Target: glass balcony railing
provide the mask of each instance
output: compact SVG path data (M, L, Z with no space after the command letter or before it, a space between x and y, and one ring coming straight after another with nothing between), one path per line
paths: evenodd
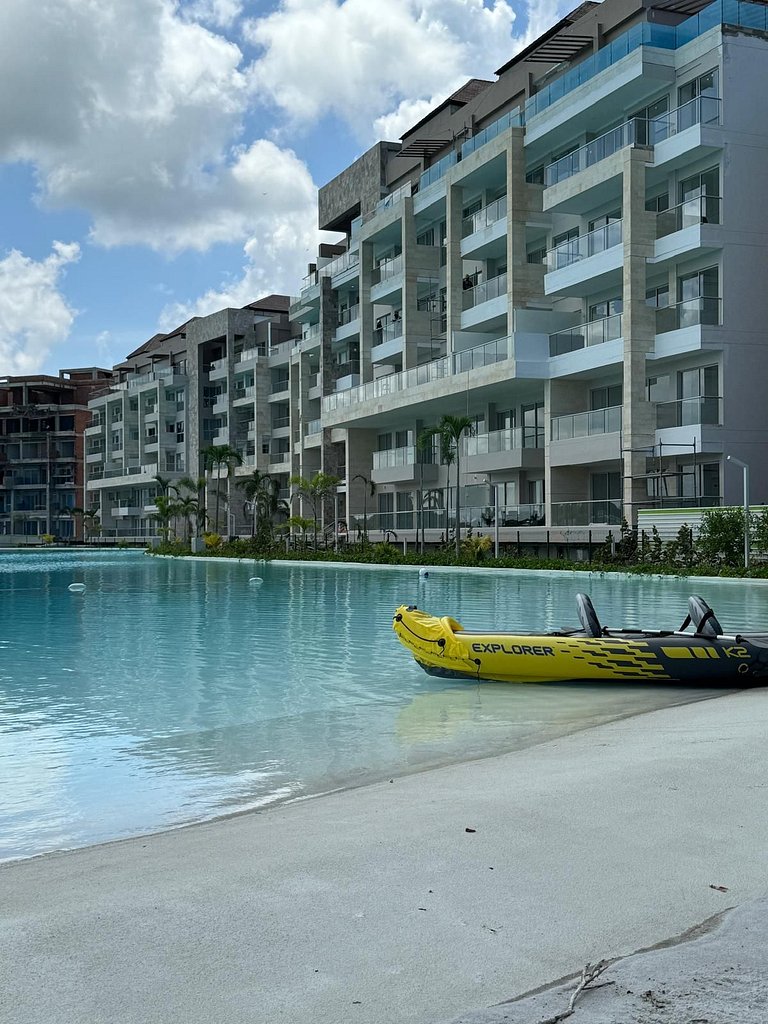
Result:
M275 380L271 385L270 394L276 394L290 390L290 379L286 377Z
M272 423L272 428L276 429L288 427L290 424L290 416L285 415L283 416L277 416L273 418Z
M322 419L316 419L306 423L305 430L305 436L307 435L318 434L322 432Z
M640 143L644 144L648 135L647 122L642 119L633 119L622 124L551 164L545 168L545 186L550 187L573 176L628 146Z
M656 313L656 334L661 334L680 329L701 325L718 326L721 322L721 306L722 300L718 297L701 296L682 301L674 305L657 308Z
M701 396L681 399L675 401L657 404L657 429L683 426L706 425L718 426L722 424L722 399L718 397Z
M508 428L500 430L481 433L463 438L462 446L463 454L468 457L485 455L516 450L524 448L522 428Z
M393 258L384 260L374 268L372 276L372 285L388 280L402 274L403 270L403 258L401 253Z
M721 101L718 97L706 96L701 96L693 99L677 108L647 122L647 145L655 145L697 124L717 124L720 120Z
M334 277L341 273L358 265L359 263L359 251L356 250L352 252L346 252L329 263L318 269L318 272L321 277Z
M377 346L397 339L403 336L403 325L401 319L396 321L391 321L375 329L373 333L373 345Z
M503 295L506 296L507 288L507 274L503 273L487 281L465 289L462 294L462 309L467 310Z
M377 211L389 208L395 205L403 199L411 196L412 192L412 183L408 181L393 192L379 200L375 207Z
M550 356L555 356L615 340L622 336L622 314L618 313L608 317L592 321L549 336L549 348Z
M512 357L512 340L508 336L465 351L431 361L405 371L381 377L375 380L323 398L323 411L329 412L363 402L397 393L479 367L488 365Z
M507 217L507 197L503 196L470 216L463 219L462 224L462 238L467 237Z
M255 396L255 386L251 385L243 388L235 388L233 392L233 400L252 398ZM219 396L223 398L227 396Z
M601 409L554 417L551 421L551 441L558 441L617 432L621 430L622 422L622 406L614 406Z
M623 511L623 502L619 499L597 499L599 500L553 503L551 507L551 526L560 528L576 526L605 525L618 526L622 523Z
M348 308L340 310L338 314L338 326L343 326L351 323L359 319L359 314L360 310L359 303Z
M415 465L419 462L419 455L421 454L423 462L431 461L431 452L427 450L420 453L416 446L407 446L398 448L374 452L372 458L372 466L373 470L401 467Z
M462 145L461 156L463 160L476 150L480 148L506 130L511 127L519 127L523 123L522 114L519 108L515 108L481 130Z
M720 197L710 196L700 196L685 201L670 209L658 213L656 220L656 235L657 239L689 227L705 223L720 224Z
M510 343L509 338L505 337L488 343L458 352L453 354L453 373L462 373L474 370L503 361L510 357Z
M457 163L457 156L456 152L451 152L438 161L421 174L419 181L419 190L420 192L441 179L451 167Z
M568 267L575 263L621 244L623 238L622 221L615 221L583 235L565 241L547 252L546 261L547 272L550 272Z

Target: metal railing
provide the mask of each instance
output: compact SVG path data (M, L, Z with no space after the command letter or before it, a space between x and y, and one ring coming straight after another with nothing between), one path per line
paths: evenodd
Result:
M505 195L462 220L462 238L465 238L507 217L507 196Z
M575 237L561 243L547 252L546 265L548 272L565 268L581 260L612 248L620 244L623 238L622 220L619 220L592 230L586 234Z
M616 340L622 336L622 313L617 313L610 316L558 332L549 336L549 351L551 357Z
M606 408L553 417L551 421L551 441L558 441L617 432L621 431L622 423L622 406L614 406Z
M507 274L503 273L484 282L463 290L462 297L462 308L466 310L506 294L507 290Z
M290 380L288 376L284 378L281 378L273 382L270 389L270 393L272 395L284 392L290 390Z
M717 326L722 323L721 310L722 300L718 297L700 296L656 309L656 334L661 334L676 330L694 326L703 325Z
M351 388L343 392L323 397L323 411L329 412L363 402L400 392L463 372L475 366L484 366L512 357L512 337L505 337L450 356L445 356L410 369L378 378L374 381Z
M658 403L656 407L656 423L657 429L694 425L722 425L722 398L717 396L699 396L690 398L685 398L670 402Z
M271 424L273 429L277 429L287 427L290 425L290 415L285 415L283 416L278 416L274 417Z
M720 197L710 196L700 196L686 200L672 208L658 213L656 219L656 239L661 238L677 231L704 223L720 224Z

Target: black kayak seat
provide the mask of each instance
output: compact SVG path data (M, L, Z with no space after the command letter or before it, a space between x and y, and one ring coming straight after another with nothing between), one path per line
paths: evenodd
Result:
M579 620L585 634L589 637L594 638L600 638L603 634L603 630L589 596L579 592L576 596L577 610Z
M689 617L696 633L703 636L715 638L723 634L723 629L710 606L700 596L691 595L688 602Z

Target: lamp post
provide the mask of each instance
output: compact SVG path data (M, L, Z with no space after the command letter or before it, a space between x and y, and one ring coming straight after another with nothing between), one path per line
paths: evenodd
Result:
M749 569L750 558L749 519L749 467L747 463L731 455L727 455L725 460L729 461L741 467L743 472L743 497L744 519L744 565L745 569Z

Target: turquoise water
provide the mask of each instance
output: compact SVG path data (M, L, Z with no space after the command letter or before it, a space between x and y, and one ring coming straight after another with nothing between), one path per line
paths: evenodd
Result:
M137 552L67 552L0 554L0 858L20 857L135 835L424 768L516 748L622 715L713 694L707 690L629 686L533 686L453 683L426 676L394 639L390 623L396 605L409 602L439 614L451 613L467 628L551 628L575 623L574 594L588 590L604 623L677 627L685 616L688 581L567 576L436 574L421 582L416 569L405 571L153 559ZM768 622L768 588L709 582L694 586L712 604L726 629L764 628ZM87 585L84 594L67 590L74 581Z

